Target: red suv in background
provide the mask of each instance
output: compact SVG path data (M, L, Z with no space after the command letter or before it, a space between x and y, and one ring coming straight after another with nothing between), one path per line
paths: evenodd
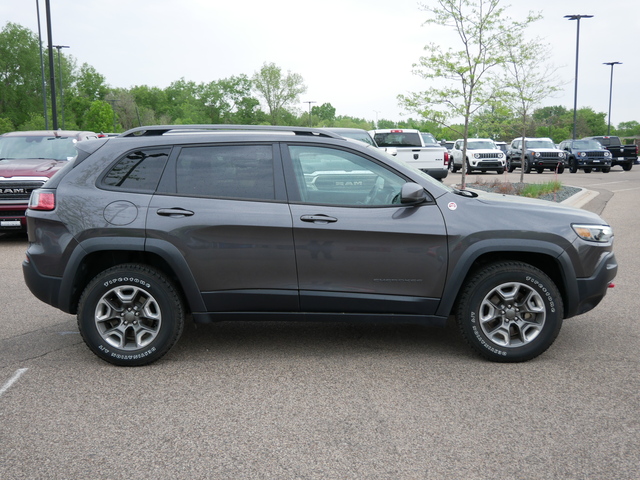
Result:
M69 160L76 156L76 143L83 140L98 138L96 133L85 131L27 131L6 133L0 136L0 232L11 230L22 230L26 229L25 212L32 191L40 187Z

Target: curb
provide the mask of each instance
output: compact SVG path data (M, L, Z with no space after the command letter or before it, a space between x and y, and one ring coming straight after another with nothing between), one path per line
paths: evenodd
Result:
M577 208L580 208L592 200L599 195L599 192L594 191L579 187L571 186L574 188L579 188L581 192L579 192L559 203L570 206Z

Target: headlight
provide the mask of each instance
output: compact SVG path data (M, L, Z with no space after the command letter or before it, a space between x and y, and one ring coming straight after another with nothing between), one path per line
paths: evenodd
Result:
M558 158L564 158L565 156L564 152L559 152L558 156L560 157Z
M497 156L497 158L501 159L501 157L502 159L504 155L501 153L500 152Z
M611 152L607 151L605 151L604 156L606 158L610 157L612 156Z
M476 153L472 156L474 156L474 158L478 159L480 158L480 154Z
M575 224L571 226L578 236L584 240L602 243L607 243L613 238L613 231L611 227L607 225L585 225L583 224L579 225Z
M540 155L540 152L533 152L533 153L536 158L540 157L541 153Z
M584 152L579 152L578 154L582 157L586 157L587 154Z

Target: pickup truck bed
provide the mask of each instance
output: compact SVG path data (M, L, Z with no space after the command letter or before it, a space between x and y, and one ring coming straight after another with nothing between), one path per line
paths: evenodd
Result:
M380 149L394 156L405 163L421 170L433 177L440 180L446 177L448 173L449 154L446 148L436 143L432 144L425 144L423 136L418 130L412 129L383 129L381 130L373 130L370 132Z

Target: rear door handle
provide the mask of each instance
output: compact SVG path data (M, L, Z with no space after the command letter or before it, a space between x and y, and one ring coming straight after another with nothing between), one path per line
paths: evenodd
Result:
M194 212L192 211L180 208L163 208L157 210L157 214L161 216L166 216L176 218L185 217L194 215Z
M319 214L321 215L304 215L300 217L300 221L320 224L324 224L337 222L337 218L325 215Z

